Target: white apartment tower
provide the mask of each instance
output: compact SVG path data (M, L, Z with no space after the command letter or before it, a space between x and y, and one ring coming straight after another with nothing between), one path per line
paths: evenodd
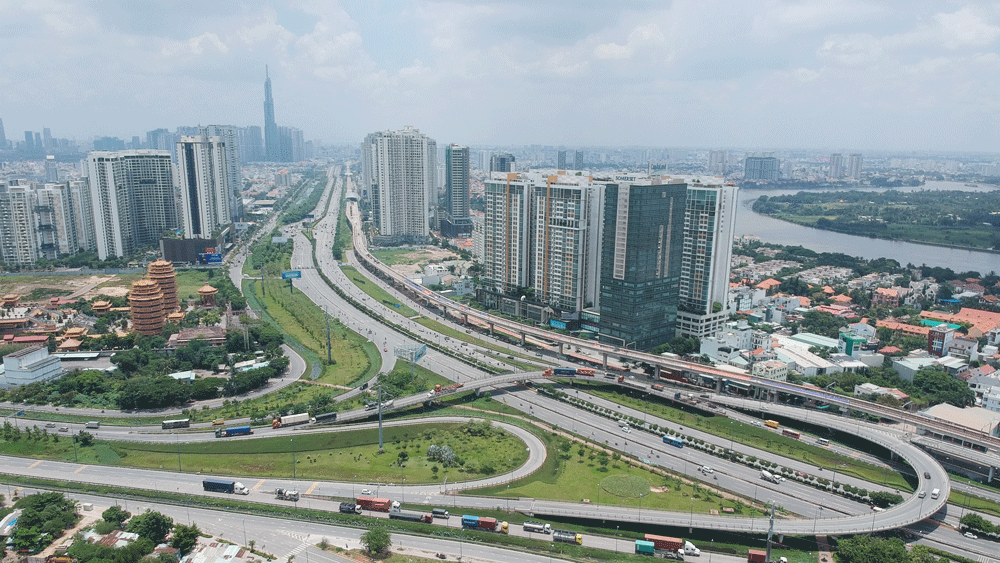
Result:
M34 185L36 200L35 212L37 220L37 225L40 253L47 258L54 259L61 255L69 255L77 253L80 247L77 234L76 203L68 184L57 184L48 183Z
M155 243L165 231L177 228L171 156L169 151L142 149L119 151L94 151L88 154L87 168L89 177L91 207L93 212L94 242L99 259L130 256L142 246Z
M532 237L529 228L531 222L530 203L533 181L516 173L493 173L491 178L484 183L485 214L483 220L483 273L481 277L481 284L489 290L501 294L509 293L513 289L530 286L530 245Z
M0 182L0 258L7 266L33 266L39 256L34 214L35 198L30 186L22 184L9 185Z
M218 136L181 136L177 144L178 171L182 213L181 222L185 238L210 238L217 229L231 224L231 206L232 192L230 185L229 152L226 147L226 143Z
M727 320L729 313L727 309L730 271L737 204L737 186L722 184L717 178L695 178L687 179L683 248L679 294L677 331L679 335L703 338L716 334Z
M847 175L848 177L856 180L861 178L863 158L862 154L858 153L848 155Z
M232 221L242 220L243 216L242 188L243 184L242 171L242 163L244 159L241 139L244 139L244 128L228 125L210 125L201 127L200 135L204 137L218 137L224 144L223 150L225 161L225 170L228 178L229 198L229 214Z
M71 180L66 183L68 191L73 203L73 211L76 228L76 236L79 249L83 251L96 251L96 239L94 231L94 217L88 179Z
M382 239L398 244L408 242L426 242L429 238L429 207L436 203L433 196L436 192L437 147L436 142L414 128L407 126L403 130L372 133L366 137L362 148L363 196L370 203L374 222Z

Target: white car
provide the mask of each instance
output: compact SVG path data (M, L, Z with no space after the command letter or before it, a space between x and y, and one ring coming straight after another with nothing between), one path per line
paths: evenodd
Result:
M970 532L966 532L965 531L964 536L971 539L978 539L978 536Z
M362 489L361 494L361 495L366 496L370 496L374 494L372 490L370 489Z
M623 432L627 433L631 433L631 428L627 426L623 427L622 428Z
M714 469L708 466L703 466L701 469L702 472L706 474L710 474L714 473Z

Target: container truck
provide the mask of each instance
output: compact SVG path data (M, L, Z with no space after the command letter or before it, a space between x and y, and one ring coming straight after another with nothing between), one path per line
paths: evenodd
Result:
M248 435L253 434L252 427L248 426L240 426L216 429L215 434L215 438Z
M342 502L340 503L339 512L346 514L360 514L362 509L360 505L355 504L351 503Z
M527 521L523 525L523 530L526 532L533 532L538 533L551 534L552 530L550 524L546 523L543 523Z
M696 556L700 556L700 549L690 542L676 538L660 536L652 534L645 534L645 540L653 543L656 549L669 552L680 552L685 555Z
M100 421L90 421L86 423L85 428L88 429L99 429L100 425Z
M434 508L432 511L432 515L436 518L441 518L446 519L450 518L450 512L442 508Z
M545 371L551 371L553 375L577 375L577 368L567 368L557 367L555 368L550 368Z
M290 426L315 422L315 418L311 418L308 413L301 413L299 414L289 415L275 418L272 423L272 428L275 429Z
M296 502L299 500L299 495L298 491L286 489L279 488L275 490L276 498L280 500L286 500Z
M554 541L570 543L582 544L582 535L571 531L561 530L553 530L552 536Z
M433 390L434 394L445 394L453 392L459 389L464 386L464 383L458 383L446 386L436 385Z
M230 493L231 494L248 495L250 490L241 483L231 480L211 478L207 478L203 480L203 488L205 491Z
M748 554L747 563L766 563L767 554L765 550L759 550L749 549Z
M381 512L389 512L392 507L393 503L390 499L365 496L360 496L356 499L358 505L365 509Z
M430 512L425 514L397 511L391 511L388 518L413 522L433 523L433 516Z
M486 531L497 532L503 534L509 534L509 525L507 521L499 522L494 518L474 516L475 515L463 515L462 520L462 527L467 528L479 529Z
M655 552L654 545L650 542L642 540L635 540L635 553L641 555L654 556Z

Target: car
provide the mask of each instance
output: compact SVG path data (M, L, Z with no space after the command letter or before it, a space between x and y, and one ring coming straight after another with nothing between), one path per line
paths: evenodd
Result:
M931 477L929 473L930 472L924 472L924 478L926 479L930 479Z
M68 432L69 430L69 428L65 426L58 428L59 433L60 432Z
M57 424L50 422L44 425L47 428L55 428Z
M435 395L434 391L430 391L427 396L429 397L433 397Z
M971 532L966 532L965 531L964 536L971 539L978 539L978 536L974 534Z
M622 427L623 432L627 433L631 433L631 428L626 426L627 427Z
M701 469L702 472L706 474L710 474L714 473L714 469L708 466L703 466Z
M367 489L362 489L361 494L365 496L369 496L374 494L372 490L365 488Z

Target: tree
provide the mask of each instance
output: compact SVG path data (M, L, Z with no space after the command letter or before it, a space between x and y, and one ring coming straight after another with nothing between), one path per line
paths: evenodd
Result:
M935 404L946 402L958 407L964 407L973 403L975 395L966 383L954 377L939 369L933 368L924 368L917 372L913 379L913 384L922 391L930 402Z
M368 531L361 535L360 542L372 555L380 553L388 549L391 545L391 538L389 533L383 524L374 524Z
M137 534L141 537L146 538L157 544L161 543L173 527L173 520L170 518L158 512L152 511L148 511L143 514L133 517L130 522L126 530Z
M856 536L852 538L840 541L837 547L837 563L867 563L876 561L880 563L910 563L909 555L902 540L897 538L885 539L868 536Z
M189 526L181 524L174 525L174 533L171 546L179 550L181 554L185 554L191 550L196 544L201 532L195 523Z
M102 518L107 522L116 524L120 528L122 524L132 516L131 513L123 509L118 504L110 507L102 513Z

